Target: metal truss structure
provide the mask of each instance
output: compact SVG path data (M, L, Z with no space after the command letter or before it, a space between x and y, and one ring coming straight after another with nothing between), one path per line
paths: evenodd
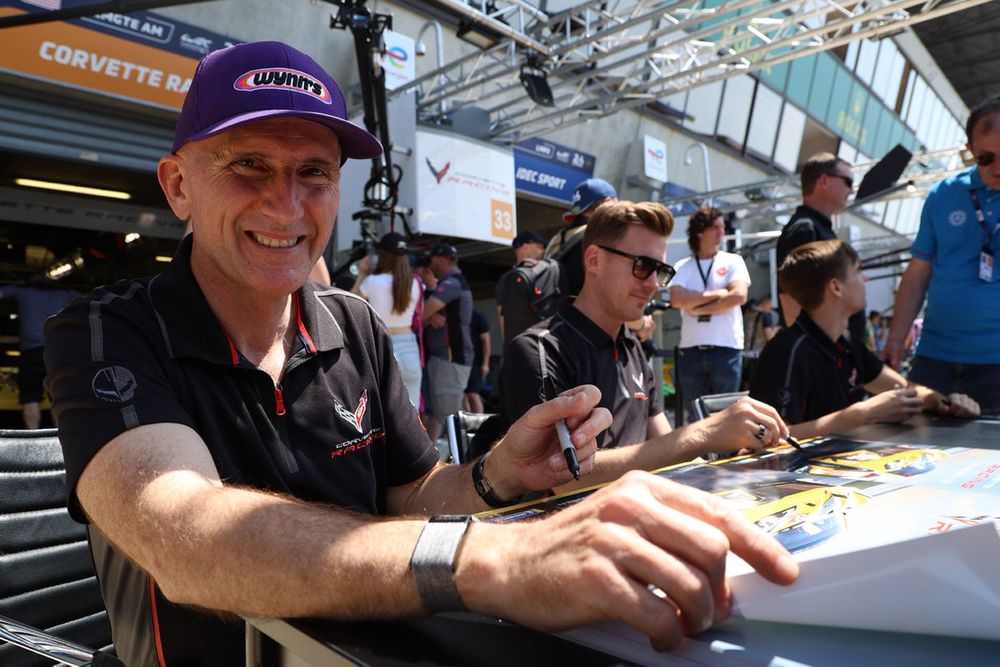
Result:
M991 1L987 0L608 0L587 0L565 11L549 15L524 0L435 0L436 4L463 16L497 41L494 46L467 55L423 75L393 94L416 88L419 92L418 113L423 122L443 122L447 115L472 105L489 111L491 139L500 143L510 143L649 103L693 87L768 68L810 54L833 49L858 39L884 37L906 27ZM541 106L525 95L520 78L523 70L544 74L554 99L554 106Z

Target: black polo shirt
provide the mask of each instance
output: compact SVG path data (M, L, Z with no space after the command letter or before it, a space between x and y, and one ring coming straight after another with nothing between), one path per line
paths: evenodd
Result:
M865 398L864 385L876 379L883 368L882 362L863 345L852 345L843 335L835 342L803 311L792 327L780 331L764 348L760 355L750 388L750 396L773 406L787 423L794 424L810 421L847 407Z
M179 423L195 429L204 440L225 483L243 485L335 505L368 514L385 513L387 488L412 482L433 468L438 457L407 398L383 323L364 301L338 289L322 291L309 282L296 294L299 335L280 385L240 354L222 330L190 270L191 236L187 237L171 266L153 278L122 281L80 300L46 323L47 388L52 392L66 464L70 511L77 520L85 521L74 494L81 471L103 445L124 431L146 424ZM243 665L243 624L169 603L149 577L126 560L92 528L92 548L119 653L129 665L158 665L155 645L160 642L166 665Z
M833 228L831 218L804 204L797 207L789 221L782 230L777 242L776 253L776 265L779 269L785 259L795 248L810 242L824 240L836 240L837 236ZM864 341L865 323L865 316L862 310L850 317L848 327L850 339L860 342ZM788 326L783 311L780 315L782 324Z
M836 234L833 229L831 218L804 204L797 207L789 221L783 228L777 242L776 252L777 256L776 260L778 268L790 252L800 246L812 241L837 239Z
M655 395L658 385L634 334L623 325L614 340L597 325L571 304L566 304L555 315L530 328L512 341L505 350L500 381L502 414L511 424L533 406L541 402L542 371L538 345L540 341L544 352L547 370L555 389L545 395L550 398L567 389L584 384L595 384L601 391L602 397L599 405L608 409L614 417L613 425L598 438L598 447L607 448L640 443L646 440L648 418L662 412L662 398Z

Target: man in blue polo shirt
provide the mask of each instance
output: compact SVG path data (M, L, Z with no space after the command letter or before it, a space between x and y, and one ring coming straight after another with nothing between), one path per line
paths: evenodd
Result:
M973 109L967 123L968 146L977 164L937 184L927 197L916 238L911 248L912 258L904 274L896 298L892 327L883 354L892 367L899 369L906 335L927 296L923 331L908 378L944 393L963 392L975 399L986 413L1000 412L1000 268L995 260L1000 249L1000 146L1000 97L988 100Z

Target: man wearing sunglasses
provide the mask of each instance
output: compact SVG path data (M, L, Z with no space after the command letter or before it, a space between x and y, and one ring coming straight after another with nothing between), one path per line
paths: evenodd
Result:
M854 183L852 167L849 163L827 151L811 156L803 166L800 177L804 203L796 209L788 223L784 226L777 242L776 266L780 266L791 251L805 243L821 240L832 240L837 238L831 217L845 208L852 192ZM786 292L778 292L783 326L790 326L797 318L801 310L799 304ZM863 340L865 325L863 312L851 317L848 328L850 337L856 340Z
M599 205L589 222L582 241L583 264L586 274L579 297L552 316L527 330L507 346L500 376L501 412L510 424L530 408L563 391L582 384L594 384L601 390L600 406L610 410L614 424L598 438L599 451L592 471L582 483L571 484L559 490L611 480L632 469L650 470L719 450L756 449L776 442L786 427L771 407L748 400L693 427L671 432L658 395L659 386L642 354L641 345L626 323L639 319L652 296L672 279L675 270L665 262L667 240L673 228L672 214L661 204L614 200ZM763 424L767 433L763 443L754 437Z
M925 202L918 231L912 246L912 258L904 274L897 293L891 330L883 354L890 365L899 370L903 357L903 343L913 321L927 297L922 333L908 378L943 393L963 392L979 403L984 413L1000 413L1000 271L995 260L1000 249L1000 98L989 99L973 109L966 125L968 147L976 164L934 185Z

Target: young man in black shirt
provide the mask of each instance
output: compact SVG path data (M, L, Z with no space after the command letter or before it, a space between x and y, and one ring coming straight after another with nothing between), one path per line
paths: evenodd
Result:
M509 424L555 393L582 383L595 384L601 392L601 404L615 417L611 428L599 437L600 447L590 479L571 483L568 488L616 478L631 469L651 470L711 452L763 447L775 443L784 434L782 425L770 407L747 399L710 418L672 432L654 391L658 386L640 348L640 343L625 323L639 320L652 295L673 276L673 268L664 263L667 240L673 226L673 217L663 205L615 200L600 205L590 220L582 242L583 265L587 274L578 299L514 339L506 349L500 376L501 410ZM767 435L760 440L753 436L763 426Z
M958 417L979 416L979 405L963 394L952 394L947 397L923 386L911 385L898 373L884 364L860 341L849 341L843 336L850 316L865 309L865 281L856 251L838 239L807 243L793 250L780 268L778 277L782 288L802 306L802 312L792 326L779 332L761 352L749 395L775 407L788 424L792 435L799 438L823 435L870 423L902 421L922 410ZM866 391L874 395L866 399Z

